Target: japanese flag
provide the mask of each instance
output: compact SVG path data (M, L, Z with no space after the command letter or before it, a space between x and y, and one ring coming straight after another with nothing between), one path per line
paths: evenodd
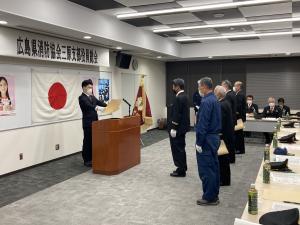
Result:
M32 123L42 123L60 121L76 119L81 119L81 112L78 103L78 97L82 92L81 83L82 81L81 76L74 74L46 73L41 73L34 71L32 73Z

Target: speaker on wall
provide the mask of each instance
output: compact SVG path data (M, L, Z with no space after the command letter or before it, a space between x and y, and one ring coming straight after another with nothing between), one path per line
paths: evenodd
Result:
M124 53L118 52L116 58L116 66L120 68L127 69L129 69L130 64L132 56Z

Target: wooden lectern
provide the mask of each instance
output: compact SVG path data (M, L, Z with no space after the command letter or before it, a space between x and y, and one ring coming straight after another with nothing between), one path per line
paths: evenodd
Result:
M95 173L107 175L113 175L118 174L140 163L140 116L133 116L131 117L126 117L118 119L109 119L101 120L93 122L92 127L92 149L93 159L92 164L93 172Z

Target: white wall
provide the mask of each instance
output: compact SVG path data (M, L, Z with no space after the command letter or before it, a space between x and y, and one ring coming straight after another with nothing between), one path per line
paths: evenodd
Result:
M81 151L82 141L83 136L81 124L81 120L72 121L52 124L5 131L0 132L0 138L1 142L0 149L0 175L1 175L44 162L60 157ZM166 103L165 96L165 64L162 62L146 59L139 58L139 68L137 71L120 69L115 67L115 55L110 56L111 63L111 67L101 67L99 71L105 71L112 72L112 98L122 98L122 73L145 74L148 76L148 88L147 92L151 106L155 127L157 118L165 117L165 107ZM24 65L33 67L42 66L35 61L9 59L0 57L1 63L7 63ZM78 69L83 68L86 70L99 70L98 67L91 67L71 66L67 69ZM66 68L66 64L50 64L44 63L43 66L50 67L61 67ZM121 110L111 115L114 117L121 117L123 113ZM55 151L55 145L60 143L60 151ZM23 153L24 159L19 161L19 153ZM104 116L99 119L109 118L110 116Z

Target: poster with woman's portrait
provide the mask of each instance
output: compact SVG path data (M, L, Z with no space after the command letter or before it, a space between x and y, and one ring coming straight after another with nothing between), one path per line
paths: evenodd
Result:
M8 75L0 74L0 116L8 116L15 115L16 104L15 95L15 80L13 76Z

